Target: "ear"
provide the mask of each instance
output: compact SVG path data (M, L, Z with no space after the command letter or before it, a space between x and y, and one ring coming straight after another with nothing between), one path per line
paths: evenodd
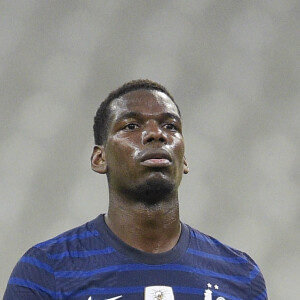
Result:
M185 156L184 157L184 165L183 172L184 174L188 174L189 173L189 169Z
M92 170L98 173L102 174L106 174L107 172L107 163L105 157L105 155L104 146L103 146L95 145L93 151L91 158L91 166Z

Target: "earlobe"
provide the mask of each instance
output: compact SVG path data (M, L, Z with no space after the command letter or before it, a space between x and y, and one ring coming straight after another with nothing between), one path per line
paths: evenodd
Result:
M107 172L107 163L106 163L104 147L96 145L97 146L94 146L93 152L91 158L91 166L92 170L98 173L102 174L106 174Z
M184 158L184 165L183 172L184 174L188 174L189 173L189 169L185 156Z

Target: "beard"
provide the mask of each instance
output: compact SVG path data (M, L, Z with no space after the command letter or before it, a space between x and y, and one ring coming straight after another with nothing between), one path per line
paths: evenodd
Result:
M142 183L128 191L130 197L133 201L141 203L147 206L152 206L157 204L170 198L169 196L175 191L175 184L165 179L152 178L148 178L145 182Z

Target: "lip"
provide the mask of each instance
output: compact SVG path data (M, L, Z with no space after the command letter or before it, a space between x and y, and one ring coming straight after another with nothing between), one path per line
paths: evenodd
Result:
M166 150L158 149L160 150L143 150L140 154L140 160L141 164L146 166L153 167L166 167L170 165L171 165L172 161L171 156Z
M156 159L148 159L140 163L142 164L142 165L150 167L166 167L171 165L171 162L167 159L160 159L154 158Z

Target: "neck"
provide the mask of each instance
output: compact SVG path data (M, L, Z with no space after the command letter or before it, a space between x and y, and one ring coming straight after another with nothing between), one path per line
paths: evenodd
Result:
M105 220L110 229L123 241L133 247L140 250L151 253L161 253L172 249L176 244L179 238L181 230L179 216L179 207L177 193L174 195L153 204L146 204L143 202L131 201L112 192L110 192L109 208Z

